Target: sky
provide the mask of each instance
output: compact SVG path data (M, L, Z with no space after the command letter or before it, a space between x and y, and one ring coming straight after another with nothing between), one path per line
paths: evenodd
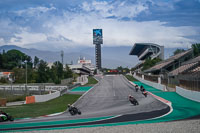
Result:
M133 46L134 43L140 43L144 42L160 44L168 48L181 47L186 48L191 46L191 44L200 42L200 0L0 0L0 46L5 45L15 45L27 48L35 48L43 50L65 50L69 48L88 47L93 47L92 43L92 29L98 28L103 29L103 46Z

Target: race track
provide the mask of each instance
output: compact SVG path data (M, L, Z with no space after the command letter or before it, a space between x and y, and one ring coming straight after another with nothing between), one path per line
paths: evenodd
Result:
M113 123L130 121L143 120L158 117L163 115L169 112L170 110L169 106L159 101L150 95L148 95L146 99L139 90L137 93L134 88L123 75L113 75L111 76L105 76L99 79L99 83L96 85L79 99L74 105L82 111L82 115L71 116L68 112L55 116L49 117L44 117L29 119L23 119L14 121L12 124L16 124L31 123L27 126L10 128L3 128L4 131L12 130L33 129L44 128L61 127L74 126L87 125L98 124ZM47 122L81 119L96 118L99 117L99 118L108 117L105 119L100 119L96 122L95 120L91 121L71 123L53 124L50 125L46 124L34 126L30 124L32 123L43 122L43 123ZM139 105L134 107L128 100L128 95L132 94L138 101ZM2 124L9 124L9 122L6 122Z

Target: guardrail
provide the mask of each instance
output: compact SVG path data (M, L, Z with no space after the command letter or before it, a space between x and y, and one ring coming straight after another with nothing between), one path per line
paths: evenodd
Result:
M148 85L160 90L165 91L166 91L166 86L161 84L161 79L159 76L157 79L158 82L154 82L147 80L145 80L145 76L141 74L138 75L141 75L141 77L137 76L138 74L135 74L132 76L141 82Z
M191 100L198 102L200 102L200 92L196 91L189 90L178 86L176 86L176 92L180 95Z

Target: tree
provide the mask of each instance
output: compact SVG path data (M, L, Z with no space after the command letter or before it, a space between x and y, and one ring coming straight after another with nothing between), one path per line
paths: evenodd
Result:
M118 68L117 66L117 70L120 72L123 72L123 68L124 67L120 66Z
M54 63L55 69L56 67L56 72L58 79L62 79L63 77L63 64L61 62L57 61Z
M34 68L37 68L37 66L39 62L39 59L36 55L34 58L34 62L33 65L34 63Z
M32 63L31 60L32 60L30 56L28 56L21 52L17 50L9 50L9 52L8 50L6 54L5 52L2 56L2 60L3 64L2 65L4 69L12 70L12 69L16 67L20 67L21 66L21 62L24 62L26 59L27 61L28 66L32 67ZM25 64L24 67L25 69Z
M72 71L66 63L64 74L64 78L72 78L73 76L73 72Z
M181 53L185 51L184 49L176 49L173 54L175 55Z
M152 67L157 63L161 61L161 59L159 58L153 58L155 59L150 60L152 59L146 59L143 65L142 71L143 70L144 70L148 69Z
M0 69L4 68L3 67L3 60L1 52L0 54Z
M24 69L19 68L15 67L12 71L14 74L15 83L25 83L25 77L26 79L25 75L26 76L25 73L26 70ZM29 78L28 77L28 79L29 79Z
M37 82L40 83L46 83L48 81L48 77L47 72L48 67L46 62L42 60L41 59L38 65L38 75Z
M196 43L198 44L192 44L193 52L194 56L196 57L200 55L200 43Z
M117 67L117 70L121 73L129 73L130 71L128 67L124 68L122 66L118 66L120 67Z
M64 76L63 66L61 62L57 61L55 63L54 61L52 68L51 69L51 73L52 71L51 77L55 84L56 83L57 84L61 82L61 78L62 80Z

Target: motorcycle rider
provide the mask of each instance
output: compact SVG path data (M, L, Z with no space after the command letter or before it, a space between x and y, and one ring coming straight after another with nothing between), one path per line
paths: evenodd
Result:
M1 110L0 109L0 114L2 114L6 116L7 118L8 116L8 114Z
M131 95L129 95L129 100L132 104L137 105L138 105L138 101Z
M137 84L135 87L136 93L137 91L138 93L139 87Z
M68 103L68 107L69 111L73 111L75 107L73 105L69 104Z
M69 104L68 105L69 112L73 112L75 115L76 113L80 114L82 113L78 110L79 109L74 106Z
M145 90L143 86L141 84L140 91L142 92L146 91Z
M147 92L147 91L143 91L142 93L146 98L148 93Z
M6 121L7 120L14 121L14 118L5 112L1 110L0 111L0 115L3 115L7 117L5 118L4 116L3 120Z

